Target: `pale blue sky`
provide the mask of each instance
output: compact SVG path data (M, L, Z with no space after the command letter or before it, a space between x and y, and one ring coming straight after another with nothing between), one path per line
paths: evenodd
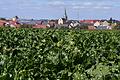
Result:
M67 10L68 16L70 19L110 19L108 18L113 17L115 19L120 19L120 0L0 0L0 17L7 17L7 18L15 16L16 15L21 17L19 18L32 18L41 19L45 18L52 19L56 19L64 16L64 8L68 9Z

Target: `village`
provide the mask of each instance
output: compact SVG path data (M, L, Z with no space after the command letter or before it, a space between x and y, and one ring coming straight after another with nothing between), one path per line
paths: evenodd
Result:
M119 20L115 20L111 18L110 19L96 20L87 20L89 19L81 20L69 20L68 18L66 8L64 12L64 17L62 18L49 20L47 19L38 20L28 19L21 19L17 16L14 17L10 19L1 18L0 21L0 26L3 27L7 27L22 28L67 28L72 29L70 28L77 29L83 29L96 30L111 29L109 30L114 29L119 29L120 27L120 22Z

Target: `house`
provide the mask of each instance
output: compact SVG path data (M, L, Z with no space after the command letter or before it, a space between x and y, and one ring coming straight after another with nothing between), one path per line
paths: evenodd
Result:
M38 21L40 22L35 22L37 23L33 26L31 27L34 28L47 28L47 26L48 22L44 21Z
M98 21L94 23L94 27L96 27L96 29L102 29L100 30L105 29L112 29L112 27L111 27L109 22L106 20L100 20L102 21Z
M17 16L16 16L12 18L12 21L18 21L19 17Z
M95 28L96 27L100 26L101 22L100 24L100 21L98 21L94 23Z
M68 21L63 24L57 24L56 23L55 28L80 28L81 26L80 22L77 20L66 20Z
M47 28L47 26L42 24L37 24L32 27L33 28Z
M110 24L106 21L100 23L102 24L100 25L105 26L109 26Z
M116 23L113 23L109 26L112 26L113 30L117 25L118 27L118 23L114 22Z
M68 23L69 26L67 27L72 28L79 28L81 25L79 21L73 20L69 20Z
M112 26L107 26L107 29L112 29Z
M10 20L9 22L8 22L10 27L19 28L20 27L20 23L17 21Z
M51 28L54 28L56 25L56 20L52 20L48 21L48 22L47 26Z
M64 22L62 18L58 19L58 24L61 25L59 24L64 24Z
M68 24L59 24L61 25L57 24L56 23L55 28L68 28Z
M95 28L98 30L107 30L109 28L106 26L101 26L101 25Z
M97 28L94 26L88 26L88 29L91 30L95 30Z

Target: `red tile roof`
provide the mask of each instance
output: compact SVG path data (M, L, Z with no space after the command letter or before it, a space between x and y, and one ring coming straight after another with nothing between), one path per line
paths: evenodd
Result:
M4 23L6 23L6 21L2 20L0 20L0 26L4 26Z
M101 21L99 20L80 20L80 22L85 23L94 23L98 21Z
M42 25L38 24L40 25L36 25L31 28L47 28L46 25Z
M6 23L8 21L2 20L0 20L0 23Z
M3 26L4 23L1 23L0 21L0 27Z

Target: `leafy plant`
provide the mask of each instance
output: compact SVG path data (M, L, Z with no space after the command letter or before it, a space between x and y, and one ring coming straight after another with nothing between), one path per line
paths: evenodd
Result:
M5 28L0 28L0 80L119 80L120 78L120 31L88 31L86 30L82 31L78 30L60 29L29 29L23 28L25 29Z

